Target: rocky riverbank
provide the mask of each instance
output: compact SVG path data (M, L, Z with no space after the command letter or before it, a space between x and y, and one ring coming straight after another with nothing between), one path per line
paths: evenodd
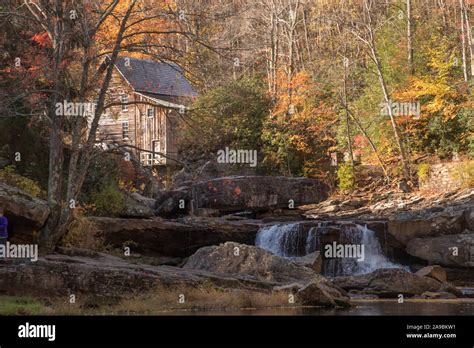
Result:
M344 200L337 198L326 200L320 184L312 181L288 181L285 188L285 179L277 179L281 187L274 198L268 190L258 191L258 184L250 185L249 194L239 185L246 180L238 178L225 185L225 179L212 182L214 199L227 200L222 211L203 192L197 202L209 202L198 206L195 201L185 201L197 209L199 217L191 212L173 217L173 210L161 216L163 204L180 205L170 192L163 192L161 198L147 199L135 194L127 210L129 215L139 212L142 216L114 218L92 217L87 219L89 228L81 231L81 235L99 239L102 246L94 250L60 246L53 255L43 255L36 263L25 260L5 260L0 265L0 294L64 300L71 295L94 302L118 303L151 293L161 293L186 302L191 289L209 289L224 293L245 293L248 298L258 298L259 307L266 301L272 307L292 307L307 306L348 308L357 299L392 299L407 298L433 300L472 298L474 282L474 189L429 195L393 193L377 197L353 197ZM328 261L320 251L309 252L304 246L295 249L298 255L286 256L254 246L257 235L263 229L277 229L287 223L298 227L290 237L307 241L314 231L324 236L323 243L342 242L349 237L347 226L363 226L374 233L382 256L401 267L375 269L369 273L334 277L327 275ZM34 242L38 231L47 219L48 211L46 204L4 184L0 184L0 200L13 223L12 243ZM292 200L289 193L296 185L309 189L318 187L318 194L298 193L300 204L285 206L285 202ZM265 182L269 180L252 177L254 182ZM221 195L222 185L226 186Z

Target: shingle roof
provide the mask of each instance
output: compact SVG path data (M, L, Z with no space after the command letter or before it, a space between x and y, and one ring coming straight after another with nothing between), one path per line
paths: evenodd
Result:
M194 97L198 95L190 83L183 74L181 68L174 63L155 62L150 60L140 59L136 58L118 57L116 63L116 67L130 84L136 92L149 93L166 96L185 97ZM129 60L129 64L125 63Z

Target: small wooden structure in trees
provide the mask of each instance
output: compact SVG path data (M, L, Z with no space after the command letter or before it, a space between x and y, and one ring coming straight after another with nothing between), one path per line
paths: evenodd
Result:
M97 140L103 147L128 145L144 166L171 166L177 163L172 160L177 158L177 141L180 125L190 104L197 94L179 66L170 62L159 62L143 59L124 57L118 57L107 95L108 103L114 105L104 110L101 117L97 134ZM109 59L105 58L104 67L108 64Z

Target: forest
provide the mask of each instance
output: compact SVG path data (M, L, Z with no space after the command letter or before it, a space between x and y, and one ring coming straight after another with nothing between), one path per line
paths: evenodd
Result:
M461 298L473 288L474 220L474 0L3 0L0 5L0 211L9 219L10 242L38 243L41 256L35 268L78 292L97 295L79 266L68 266L68 257L76 257L97 270L91 282L106 282L118 298L130 288L145 292L156 288L167 295L154 305L167 307L183 291L207 308L217 297L215 306L226 306L230 300L216 289L235 287L256 307L286 301L286 291L254 295L255 288L275 289L296 280L302 287L283 289L300 295L298 304L350 308L351 292L360 293L347 278L369 276L392 288L364 288L367 293L382 297ZM362 266L348 256L337 262L318 253L329 245L363 247ZM152 287L144 284L135 273L136 263L148 265ZM0 283L0 291L8 293L25 279L6 274L11 285ZM142 308L145 299L126 300L131 313L150 313ZM233 283L205 276L200 271L236 275ZM191 279L213 286L200 294L179 286L195 286ZM253 259L253 265L219 262L234 256ZM66 296L43 284L39 290L49 297ZM161 287L171 283L179 289L172 295ZM287 258L301 258L302 269ZM461 252L451 255L451 248L460 248ZM61 267L72 267L64 276ZM85 304L79 314L89 313Z

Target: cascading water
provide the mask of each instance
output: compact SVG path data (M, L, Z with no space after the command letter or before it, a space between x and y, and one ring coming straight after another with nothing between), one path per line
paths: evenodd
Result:
M298 223L290 223L288 224L274 225L269 227L265 227L259 230L256 239L256 245L271 252L276 255L285 257L302 256L301 250L304 250L306 255L312 251L306 249L308 245L308 238Z
M289 258L303 256L316 251L321 251L324 255L324 247L333 242L345 245L356 245L363 246L364 253L364 260L359 260L347 257L341 258L323 258L323 274L327 276L339 276L365 274L369 273L381 268L403 268L403 266L391 262L382 252L381 246L374 231L370 230L365 226L347 223L337 225L333 225L323 222L309 228L307 223L288 223L264 227L259 230L256 239L256 246L260 247L280 256Z

